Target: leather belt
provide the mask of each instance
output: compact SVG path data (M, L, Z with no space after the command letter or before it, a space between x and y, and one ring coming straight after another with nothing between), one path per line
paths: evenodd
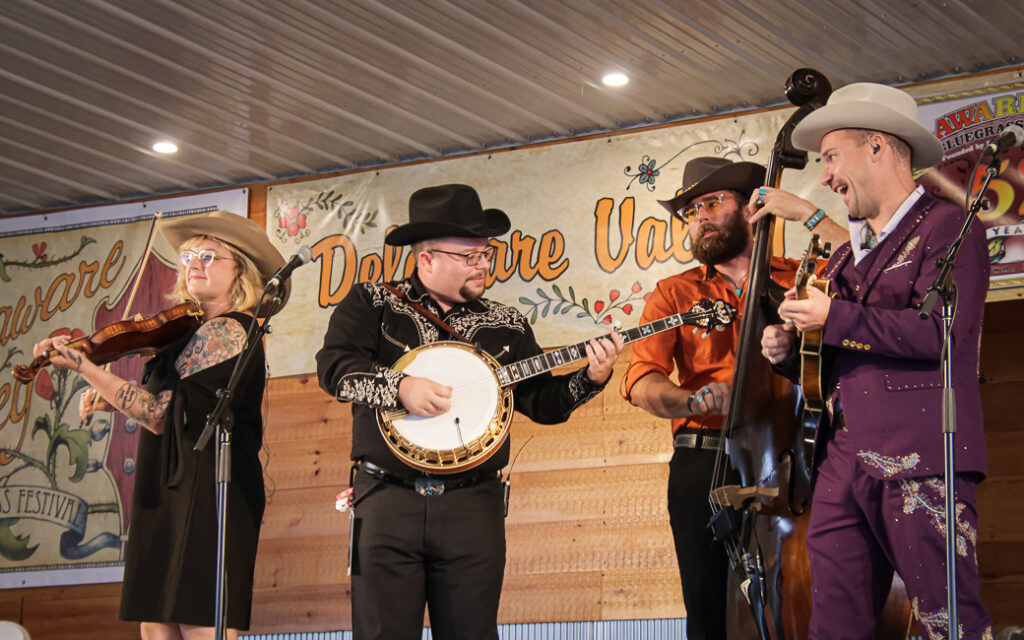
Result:
M395 474L379 466L365 460L357 463L358 467L372 477L379 479L390 484L413 490L424 496L440 496L446 492L473 486L486 481L498 479L498 472L486 473L456 478L444 478L433 476L406 477Z
M722 439L720 436L707 436L705 430L695 429L689 429L683 428L674 437L674 448L686 448L704 450L717 449Z

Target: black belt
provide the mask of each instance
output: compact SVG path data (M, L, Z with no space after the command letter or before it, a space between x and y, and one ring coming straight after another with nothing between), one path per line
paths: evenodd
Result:
M498 472L492 472L454 478L443 478L436 476L424 476L412 477L400 476L367 461L359 461L356 466L372 477L376 478L393 485L411 489L424 496L438 496L450 491L473 486L486 481L498 479Z
M706 450L718 448L722 439L720 436L711 436L705 435L708 430L692 428L682 428L674 435L674 448L686 448Z

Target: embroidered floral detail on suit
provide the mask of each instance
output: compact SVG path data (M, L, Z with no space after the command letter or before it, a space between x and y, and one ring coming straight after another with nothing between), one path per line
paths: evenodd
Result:
M948 609L944 607L934 611L921 611L918 602L918 598L912 598L912 609L918 621L919 625L927 636L928 640L945 640L947 636L949 621ZM958 629L958 637L962 638L964 633L961 625Z
M885 478L889 478L911 470L919 464L920 460L920 455L915 452L905 456L894 457L890 456L885 456L876 452L870 451L859 451L857 455L864 463L879 470Z
M885 268L883 272L888 272L901 267L907 266L913 263L913 261L908 259L910 254L917 246L920 240L920 236L915 236L903 248L896 258L893 264Z
M941 477L931 477L929 478L910 478L900 480L904 501L903 512L909 515L921 509L929 516L932 525L940 535L945 536L945 485ZM963 512L966 506L963 502L957 502L955 506L956 512L956 550L958 555L965 558L970 557L977 564L976 552L977 530L963 518Z
M413 322L416 328L419 341L418 345L407 345L411 348L421 345L436 342L440 339L440 330L437 325L414 309L404 298L400 298L378 283L361 283L371 295L371 304L375 309L386 304L396 313L408 316ZM396 285L407 297L411 286L407 280Z
M525 316L515 308L486 299L482 298L477 300L488 310L481 313L468 313L450 319L450 325L456 330L463 334L467 339L472 340L476 332L485 328L506 327L521 333L525 333L524 327L528 324Z
M354 402L384 409L396 408L398 403L398 386L404 376L402 372L397 370L375 365L376 373L355 373L344 376L339 382L337 395L338 401Z
M602 391L600 387L594 384L587 376L587 366L575 372L569 381L569 391L573 401L573 409L577 408L585 403Z

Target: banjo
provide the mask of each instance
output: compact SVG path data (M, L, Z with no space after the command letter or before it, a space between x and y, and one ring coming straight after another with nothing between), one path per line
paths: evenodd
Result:
M445 341L420 346L404 354L392 367L408 375L428 378L452 388L451 407L445 414L430 417L410 414L404 409L377 410L378 425L388 447L404 463L420 471L443 474L465 471L481 464L494 454L507 439L513 411L513 387L521 381L586 357L585 341L502 366L494 357L465 342ZM689 310L618 333L626 344L665 331L686 325L702 328L706 336L712 329L732 324L738 310L724 300L703 299Z

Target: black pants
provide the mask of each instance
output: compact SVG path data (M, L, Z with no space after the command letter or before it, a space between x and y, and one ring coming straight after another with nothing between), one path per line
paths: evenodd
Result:
M355 640L419 640L427 606L434 640L497 640L498 608L505 564L505 540L502 485L495 478L474 486L446 492L439 496L425 497L408 488L393 485L360 471L355 478L356 517L352 581L353 633Z
M676 448L669 465L668 506L686 611L686 635L688 640L722 640L726 638L726 618L729 566L723 545L715 541L707 526L711 513L708 500L716 456L716 451Z

